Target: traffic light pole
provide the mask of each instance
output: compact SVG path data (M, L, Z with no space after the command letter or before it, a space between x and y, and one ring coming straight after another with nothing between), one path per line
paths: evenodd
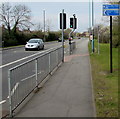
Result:
M72 38L71 40L71 35L75 30L74 28L69 34L69 47L70 45L69 50L69 54L71 54L71 42Z
M71 38L71 34L76 30L74 28L69 34L69 38Z
M69 50L70 48L69 52L71 55L71 35L75 30L75 26L76 28L75 23L75 14L73 14L74 18L73 19L73 29L69 34L69 45L70 47Z

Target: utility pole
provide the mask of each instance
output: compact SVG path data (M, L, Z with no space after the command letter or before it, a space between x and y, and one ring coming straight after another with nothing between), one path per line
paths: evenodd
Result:
M45 10L43 10L43 16L44 28L44 43L46 41L45 36Z

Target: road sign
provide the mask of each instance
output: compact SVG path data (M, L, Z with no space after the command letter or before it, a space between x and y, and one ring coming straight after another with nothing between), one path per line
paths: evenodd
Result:
M63 29L66 29L66 13L63 13L63 24L62 21L62 13L60 13L60 29L62 29L62 23L63 25Z
M119 16L120 14L120 5L118 4L110 4L112 5L108 4L104 4L103 7L103 16Z
M103 15L106 16L110 16L110 73L112 73L112 16L120 16L120 5L118 4L110 4L112 5L108 4L104 4L103 7Z
M103 7L103 9L110 9L108 10L113 9L120 9L120 5L116 4L111 5L113 4L109 5L110 4L104 4Z
M119 16L120 14L120 10L104 10L103 12L103 16Z

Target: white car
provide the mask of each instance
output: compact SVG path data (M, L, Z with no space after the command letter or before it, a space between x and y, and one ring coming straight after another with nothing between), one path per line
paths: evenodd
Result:
M30 39L25 46L25 50L27 51L28 50L37 49L38 50L42 49L43 51L44 47L44 43L42 39L34 38L32 39Z

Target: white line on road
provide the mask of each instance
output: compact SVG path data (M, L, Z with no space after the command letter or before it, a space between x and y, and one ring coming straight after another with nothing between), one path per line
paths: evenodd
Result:
M52 48L51 48L48 50L42 51L32 55L25 57L15 61L9 63L1 66L0 67L1 68L5 67L18 62L26 59L37 55L43 53L47 51L49 51L58 47L59 46Z
M41 51L41 52L28 56L15 61L9 63L1 66L0 67L1 68L5 67L18 62L26 59L32 57L41 53L45 52L46 51Z

